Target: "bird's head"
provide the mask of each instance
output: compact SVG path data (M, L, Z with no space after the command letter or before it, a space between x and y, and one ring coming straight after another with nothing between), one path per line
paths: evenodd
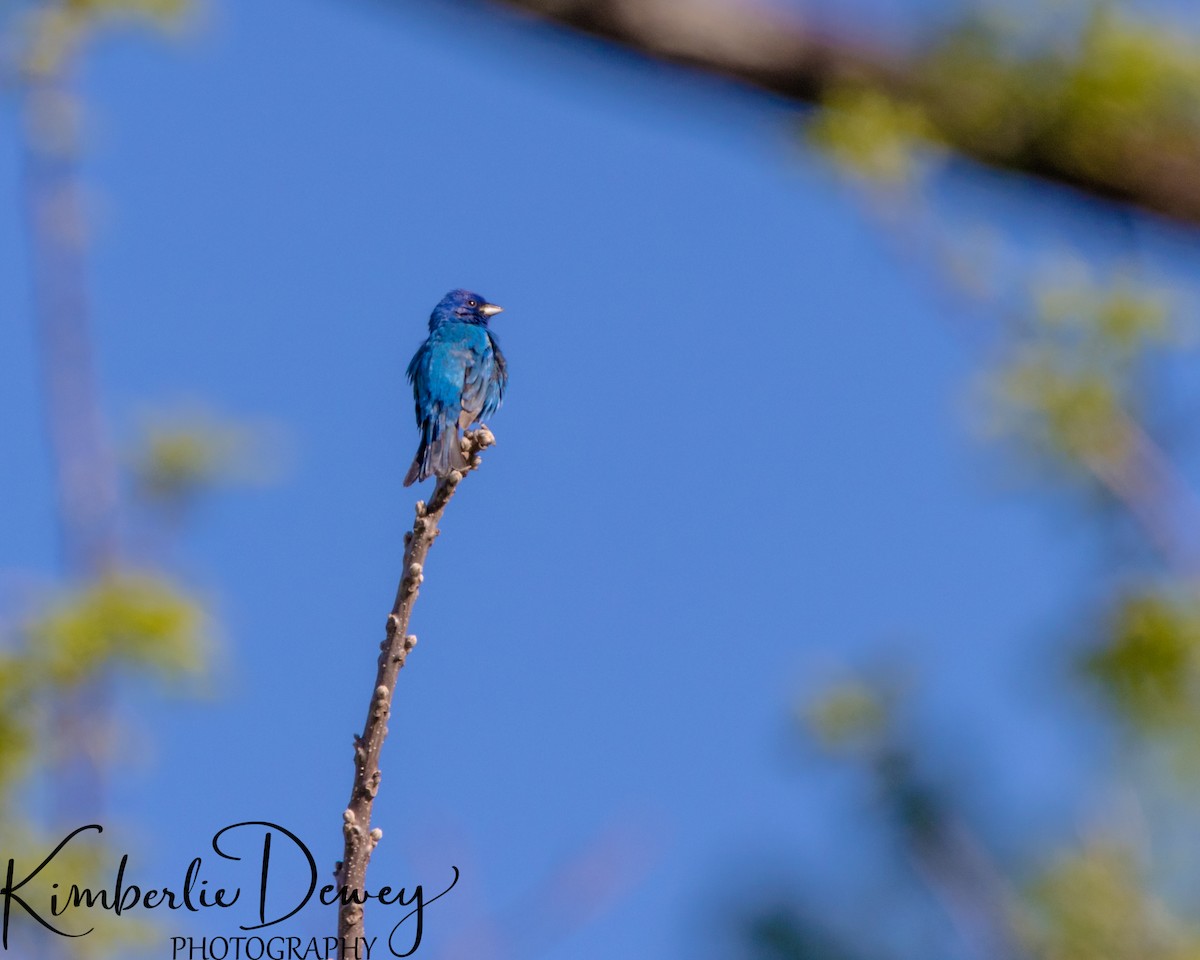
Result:
M490 303L479 295L463 289L457 289L447 294L435 308L430 319L430 327L436 326L441 323L454 321L480 324L486 326L489 318L502 311L500 306Z

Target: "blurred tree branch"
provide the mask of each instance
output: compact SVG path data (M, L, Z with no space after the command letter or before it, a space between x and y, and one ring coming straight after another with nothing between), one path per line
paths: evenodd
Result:
M945 912L970 955L978 960L1024 960L1029 956L1012 927L1013 900L1004 877L985 847L942 790L925 781L917 770L917 756L897 716L898 692L891 677L885 681L859 679L838 683L797 713L806 735L830 754L856 758L870 773L886 814L902 841L910 866ZM780 956L800 958L803 954L794 949ZM798 930L793 924L784 929Z
M68 65L58 59L53 66L39 63L41 55L34 55L27 64L23 103L26 127L23 143L26 192L34 292L34 317L39 341L48 433L55 466L62 556L68 571L75 576L95 573L111 566L116 555L116 483L114 463L99 402L89 327L85 259L86 237L79 190L77 104L69 92ZM33 41L35 50L46 41Z
M60 552L67 576L79 582L111 572L117 561L118 489L115 465L98 390L91 337L86 274L86 232L79 176L79 104L70 87L76 49L90 19L85 11L48 2L32 9L27 22L20 86L25 132L22 142L33 293L33 316L39 348L46 417L58 510ZM108 697L102 676L55 699L54 725L60 754L54 794L61 818L69 820L80 806L96 803L102 793L99 757Z
M439 534L439 523L464 474L454 471L438 480L428 503L418 501L413 529L405 534L402 573L383 641L362 734L355 737L355 773L349 802L343 815L344 853L334 872L339 886L352 893L363 891L370 857L383 832L370 826L373 803L382 776L379 763L398 676L417 638L408 634L409 620L422 582L427 553ZM361 903L350 902L339 907L337 932L343 943L356 944L364 935L364 914ZM466 433L463 440L468 472L480 466L480 452L495 443L493 435L485 427Z
M1171 293L1125 277L1102 283L1066 265L1053 281L1036 286L1026 314L1007 324L1006 345L989 375L996 428L1014 440L1028 459L1063 477L1089 477L1121 506L1165 565L1179 574L1194 573L1197 557L1197 500L1183 472L1146 426L1153 416L1146 389L1155 362L1186 339Z
M118 743L110 711L111 683L116 671L138 671L154 680L171 681L201 672L206 657L209 621L199 603L159 570L132 571L124 535L120 475L109 433L97 369L91 324L87 259L89 237L81 171L83 101L76 91L75 71L89 42L109 21L142 20L161 22L178 12L187 0L33 0L6 10L2 22L12 90L23 124L18 142L33 291L31 320L36 333L63 583L49 595L36 598L14 627L0 635L0 841L9 849L38 849L46 819L60 823L98 817L105 801L104 775ZM17 916L15 933L35 956L98 956L152 936L148 924L98 924L98 935L82 941L47 940L42 928ZM29 817L21 806L21 780L44 775L48 814L39 803ZM105 858L96 849L69 858L81 883L95 882Z
M458 0L474 8L502 8L607 41L647 57L697 69L801 103L825 108L845 101L851 95L873 94L922 117L934 139L962 156L993 167L1062 183L1094 196L1125 202L1188 224L1200 223L1200 124L1200 45L1166 29L1141 25L1101 9L1089 18L1071 44L1054 37L1033 43L1013 41L996 28L973 22L945 32L915 52L906 53L867 41L853 32L814 28L798 18L752 4L726 0Z

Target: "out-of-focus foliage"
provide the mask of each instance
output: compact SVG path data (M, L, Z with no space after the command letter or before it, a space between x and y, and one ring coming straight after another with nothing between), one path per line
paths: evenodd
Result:
M208 413L187 413L173 416L157 415L147 423L129 458L135 491L143 502L154 508L176 514L191 508L201 496L220 486L267 483L274 474L274 444L264 428L220 418Z
M809 737L830 754L864 763L871 772L885 808L904 833L919 844L934 839L941 829L942 805L935 790L921 780L914 770L914 755L900 732L899 709L900 691L893 678L849 678L830 687L798 711L801 735Z
M162 576L147 573L110 575L56 601L27 627L28 641L24 669L51 684L62 686L79 684L104 668L118 665L150 670L164 678L176 678L200 670L208 644L205 631L205 617L198 603Z
M19 653L0 651L0 816L7 807L9 792L25 766L32 738L30 722L33 715L32 698L36 690L31 677L25 673L23 659Z
M0 649L0 848L19 862L35 863L62 839L42 817L29 817L17 802L23 782L42 776L51 776L62 746L50 731L54 707L89 684L102 683L115 671L135 671L166 680L199 675L204 669L210 644L208 622L199 603L164 575L144 572L111 574L56 595L28 617L21 631L1 638ZM56 944L63 956L91 958L113 955L152 941L154 932L146 922L104 916L90 935ZM71 844L56 857L52 872L57 880L98 888L107 882L101 868L112 861L102 840ZM14 943L28 947L28 955L37 955L45 946L41 932L19 911L12 917ZM107 766L114 743L100 733L119 736L119 731L88 730L88 760ZM50 883L48 875L32 885Z
M1195 211L1200 201L1193 174L1200 162L1200 43L1161 26L1136 22L1106 6L1097 6L1072 36L1053 29L1041 37L992 19L975 21L940 36L901 76L870 77L833 83L826 91L812 137L855 171L895 180L910 173L922 139L998 166L1085 184L1100 193L1137 200L1157 209Z
M1040 857L1029 875L1008 884L944 796L924 782L915 771L913 743L902 733L895 714L884 707L888 697L870 681L847 681L834 687L803 712L807 733L834 747L836 753L865 763L878 790L881 808L896 831L906 859L962 933L974 927L976 936L967 955L1032 960L1200 960L1200 927L1185 921L1156 895L1139 853L1126 844L1099 837L1080 848L1052 858ZM769 960L821 960L849 955L856 947L818 931L795 909L764 909L753 914L745 939L753 957ZM825 729L831 717L835 730L870 731L848 754L843 741L828 739ZM1105 665L1112 674L1122 673L1121 666ZM906 909L898 891L896 909ZM864 743L873 745L864 755L860 748ZM904 956L899 947L887 956ZM866 725L854 718L870 716Z
M1194 925L1184 925L1165 905L1147 893L1148 884L1132 851L1101 841L1052 863L1027 889L1018 923L1033 955L1041 960L1198 960L1200 956L1200 937Z
M29 76L44 77L53 75L91 31L112 21L131 20L163 25L171 23L189 8L191 0L40 0L29 5L24 22L23 65Z
M117 668L142 671L167 680L199 675L204 669L211 644L209 626L200 604L163 575L147 573L113 574L57 596L28 619L19 637L12 637L0 654L0 810L7 808L7 794L27 769L42 721L42 706Z
M1200 932L1158 896L1146 852L1103 836L1072 854L1051 860L1042 853L1019 865L991 860L984 842L957 812L953 797L928 785L916 770L924 751L918 739L902 731L890 685L851 679L832 686L800 711L807 737L866 769L906 861L952 920L971 956L1063 960L1200 960ZM1171 473L1167 452L1156 448L1148 426L1162 397L1148 388L1161 358L1185 344L1177 298L1124 277L1098 282L1085 270L1060 266L1051 281L1034 286L1028 309L1006 317L1001 348L987 373L988 403L1009 454L1069 476L1105 485L1118 514L1140 515L1136 527L1151 542L1163 526L1184 527L1190 518L1167 494L1184 481ZM1094 603L1092 642L1077 661L1082 675L1134 737L1150 735L1184 751L1200 737L1200 603L1193 581L1173 551L1135 552L1136 563L1116 579ZM803 925L790 922L769 941L781 949L764 957L811 958ZM1113 511L1087 513L1106 527ZM752 947L765 942L756 934L747 938Z
M0 631L0 846L8 857L35 863L77 825L76 814L92 819L104 805L102 772L112 764L123 738L108 708L114 679L128 675L167 684L203 673L211 645L211 625L202 603L164 570L147 563L134 570L116 498L96 497L90 487L75 497L93 499L82 513L103 513L110 533L101 552L71 549L89 536L72 510L64 510L60 522L70 576L64 586L26 603L26 612L9 614L7 621L21 625ZM48 272L45 283L83 291L87 277L73 272L87 237L82 213L60 199L77 195L81 103L70 88L71 69L86 41L113 22L169 25L186 9L188 0L23 0L0 9L4 51L13 66L11 91L23 99L28 206L47 215L30 217L32 259ZM235 427L195 423L152 432L137 460L134 488L157 505L191 503L234 470L240 448ZM151 927L132 918L100 920L93 934L47 944L44 931L21 911L14 912L10 934L22 956L117 956L152 937ZM103 403L88 388L71 392L69 408L47 400L53 436L69 437L72 450L51 443L60 491L71 469L106 476L114 466L68 427L104 423ZM77 306L88 298L64 296L54 317L35 306L34 317L49 366L60 371L63 341L70 341L71 362L90 355L88 316ZM34 883L101 889L112 881L99 871L112 860L106 836L68 845Z
M862 178L897 185L907 184L919 176L935 152L932 147L937 134L918 105L897 100L876 89L867 87L843 86L832 91L825 100L824 108L807 127L809 139L824 150L846 170Z
M862 747L875 742L886 730L888 719L886 706L879 691L861 681L849 680L830 688L814 701L801 707L800 720L825 749L840 750Z
M1134 439L1131 418L1142 409L1141 380L1145 363L1174 336L1166 293L1121 278L1105 285L1063 269L1066 279L1055 279L1036 288L1028 314L1009 329L1003 359L988 373L995 429L1015 439L1032 457L1074 473L1092 474L1099 468L1118 468L1128 459Z
M1189 731L1200 727L1200 600L1186 588L1135 591L1121 597L1109 619L1103 645L1085 658L1083 665L1087 674L1097 679L1119 714L1146 732L1164 732L1182 724Z
M1074 40L1054 35L1045 40L1007 35L993 25L974 24L943 39L925 62L921 86L932 123L949 141L967 146L972 153L1002 157L1027 156L1035 163L1045 158L1101 175L1129 161L1137 141L1149 140L1179 151L1180 159L1195 153L1200 136L1200 45L1178 31L1133 21L1107 6L1096 6Z

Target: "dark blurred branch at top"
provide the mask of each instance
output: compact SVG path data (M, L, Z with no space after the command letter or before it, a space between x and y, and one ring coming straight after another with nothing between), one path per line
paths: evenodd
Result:
M507 7L616 43L651 57L705 70L800 101L816 102L831 84L852 80L869 80L902 84L908 71L901 59L890 56L885 49L809 29L795 17L733 0L553 0L459 0L473 7Z
M1059 37L1039 44L1011 43L988 27L970 25L946 32L915 54L868 43L854 31L818 30L782 13L731 0L459 0L475 8L505 8L611 42L648 57L703 70L797 102L821 106L846 89L874 91L924 114L933 138L959 154L990 166L1059 182L1091 195L1127 203L1193 225L1200 219L1200 91L1200 46L1164 29L1140 25L1105 11L1094 14L1071 44Z

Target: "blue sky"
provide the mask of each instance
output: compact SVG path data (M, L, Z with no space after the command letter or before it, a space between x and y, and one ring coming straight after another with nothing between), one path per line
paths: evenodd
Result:
M340 853L340 821L350 779L350 734L360 726L414 496L399 485L417 440L403 374L432 306L449 287L470 286L507 308L493 325L510 360L511 389L483 470L465 484L442 528L412 626L421 641L401 678L375 820L385 831L370 877L440 887L453 862L464 871L457 889L429 910L422 956L445 957L465 929L487 941L463 956L568 958L702 956L722 923L719 890L795 874L827 901L880 884L863 832L863 785L828 768L794 762L787 727L796 698L877 652L916 663L924 723L970 776L993 784L980 817L1004 811L1026 832L1051 834L1076 808L1079 741L1027 673L1030 654L1062 628L1063 592L1088 569L1088 541L996 473L997 453L973 439L964 403L980 361L953 300L866 213L860 198L801 143L784 107L512 25L463 14L426 15L422 6L268 1L212 4L178 40L133 33L107 39L86 61L94 325L110 419L128 436L146 409L194 405L274 425L289 452L277 484L223 494L204 509L183 550L180 571L212 599L223 637L208 696L162 699L129 682L123 709L133 746L118 770L110 814L144 873L169 882L224 824L258 818L285 824L312 847L324 872ZM28 575L54 571L52 510L30 331L21 220L0 217L0 445L0 568L12 597ZM999 223L1022 252L1087 240L1101 259L1119 254L1120 232L1061 199L1036 230L1017 226L1025 199L994 180L957 170L938 187L941 212ZM561 865L597 848L612 856L618 894L587 923L556 902ZM12 100L0 106L0 211L19 209ZM225 918L169 918L170 932L233 933ZM310 907L287 932L324 935L333 918Z

